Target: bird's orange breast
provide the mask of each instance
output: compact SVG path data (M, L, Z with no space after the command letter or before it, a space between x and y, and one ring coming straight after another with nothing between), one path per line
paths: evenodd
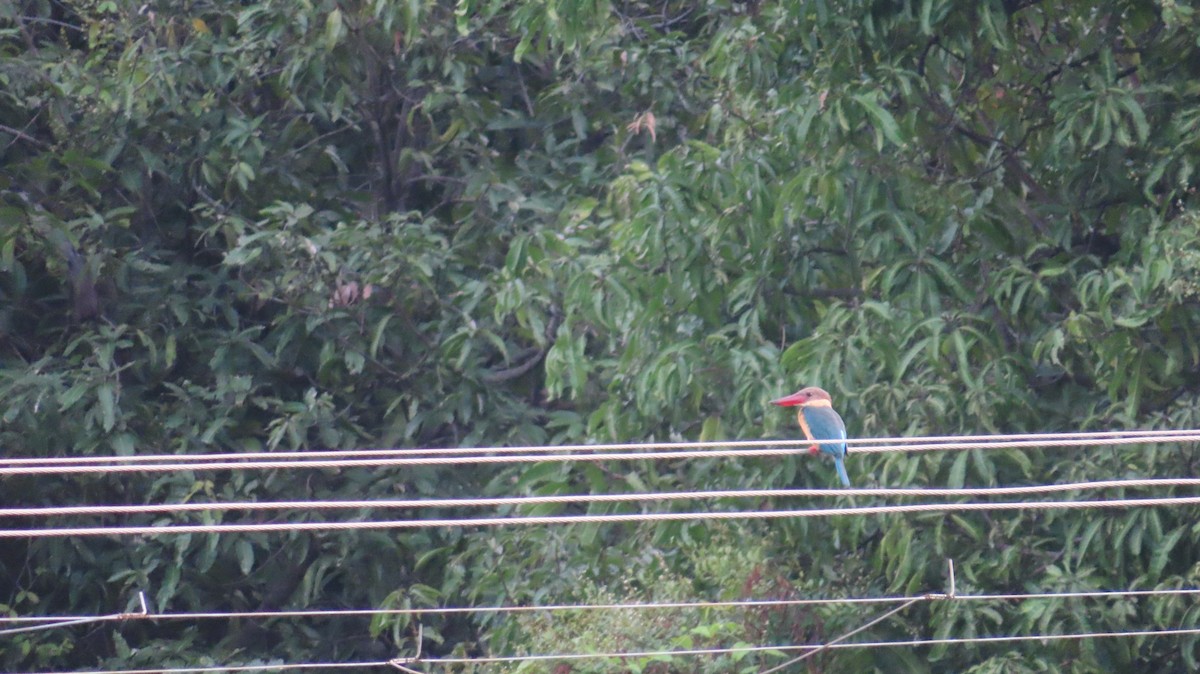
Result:
M804 411L804 407L800 407L798 410L797 417L799 424L807 440L813 441L814 437L812 433L809 425L805 417Z

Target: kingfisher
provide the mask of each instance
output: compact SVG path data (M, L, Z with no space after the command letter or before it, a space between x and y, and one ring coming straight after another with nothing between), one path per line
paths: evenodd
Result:
M814 442L809 449L810 454L824 453L833 456L836 469L843 486L850 487L850 482L844 466L844 459L846 452L846 434L845 425L839 414L833 409L830 394L818 387L806 387L790 395L769 402L775 405L785 407L799 406L797 418L807 440Z

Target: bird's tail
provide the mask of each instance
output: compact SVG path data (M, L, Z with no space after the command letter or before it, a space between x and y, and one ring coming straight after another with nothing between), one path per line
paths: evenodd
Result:
M846 471L842 457L835 457L835 466L842 484L845 487L850 487L851 484Z

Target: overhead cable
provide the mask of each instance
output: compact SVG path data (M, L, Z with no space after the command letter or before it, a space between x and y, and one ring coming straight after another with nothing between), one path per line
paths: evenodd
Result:
M853 649L908 648L938 645L954 645L1060 641L1105 638L1180 636L1200 634L1200 628L1178 628L1172 629L1069 633L1063 634L944 638L842 643L823 645L742 646L719 648L643 651L464 657L429 657L418 660L403 659L413 666L477 665L561 660L565 661L746 654L773 651L798 652L826 649L832 650ZM342 669L395 667L394 660L342 663L316 662L169 668L102 670L77 670L71 674L224 674L230 672L287 671L310 669ZM62 674L62 672L35 672L31 674Z
M804 439L760 439L756 440L651 442L486 447L432 448L401 448L235 452L192 454L143 454L96 456L40 457L0 457L0 465L37 465L63 463L81 464L110 462L131 463L192 460L201 462L222 460L272 458L295 456L310 458L335 458L393 456L422 456L466 454L606 451L693 449L714 449L730 447L759 447L765 444L784 446L806 446L812 442ZM1200 430L1177 430L1173 429L1089 432L930 436L910 436L846 439L847 444L853 448L859 445L881 444L885 445L963 442L996 442L1034 440L1079 440L1081 445L1097 439L1123 439L1129 442L1194 441L1200 436Z
M520 506L547 504L622 503L655 502L678 500L789 498L854 496L875 497L974 497L1028 495L1094 490L1200 486L1200 478L1149 478L1003 487L965 488L870 488L732 490L610 494L585 494L538 496L433 499L317 500L232 502L58 506L18 508L0 508L0 517L27 517L204 512L237 512L283 510L403 509Z
M443 615L460 614L508 614L545 612L550 613L619 610L755 609L818 606L849 606L905 603L915 599L922 599L931 595L782 599L755 599L724 601L608 603L602 604L507 605L497 606L405 608L277 610L268 611L188 612L140 613L97 616L0 616L0 623L63 623L67 621L90 621L143 619L157 621L172 620L316 618ZM1166 588L1141 590L1090 590L1036 593L954 594L953 599L957 601L998 602L1018 602L1039 600L1149 598L1200 596L1200 588Z
M758 646L745 646L722 648L626 652L529 655L525 656L458 657L434 658L423 660L427 665L517 663L529 661L667 657L681 655L717 655L773 651L802 651L826 648L833 650L861 648L865 649L943 645L962 645L966 644L1072 640L1099 638L1169 636L1200 634L1200 627L1153 630L1068 633L1053 635L1014 635L1010 636L942 638L831 644Z
M78 536L171 535L205 533L375 530L455 527L478 527L680 521L866 516L902 513L984 511L1102 509L1200 505L1200 497L1178 497L1076 501L1054 501L975 503L944 503L787 510L724 512L648 513L543 516L412 520L227 524L75 527L0 530L0 538L34 538Z
M524 454L507 454L512 448L491 448L470 450L487 453L474 455L430 455L444 450L365 450L341 452L293 452L279 455L285 458L225 459L214 461L203 455L162 455L164 463L139 464L125 461L120 457L105 457L106 462L80 461L69 463L70 459L18 459L0 460L0 475L95 474L142 472L172 472L188 470L237 470L302 469L402 466L469 465L556 462L589 462L784 456L796 455L814 443L806 440L762 440L752 441L685 443L655 443L619 445L623 448L649 448L668 447L673 449L644 451L596 451L613 445L584 445L531 448L543 451L583 452L560 454L529 453L529 447ZM1022 435L1028 439L996 441L988 438L1005 436L981 436L962 442L921 442L922 438L912 438L910 442L875 446L854 446L850 454L931 451L958 451L978 449L1007 449L1187 442L1200 441L1200 431L1172 432L1168 434L1115 435L1107 433L1064 439L1033 434ZM363 451L383 453L361 458L345 458L349 456L361 456ZM324 457L335 456L340 458L307 458L318 455ZM874 442L870 438L851 442Z

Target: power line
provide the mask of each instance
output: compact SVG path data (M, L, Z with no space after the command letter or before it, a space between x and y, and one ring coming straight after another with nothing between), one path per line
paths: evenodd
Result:
M290 671L312 669L359 669L393 667L392 661L369 661L365 662L333 663L329 662L287 663L253 665L197 666L174 668L155 667L150 669L94 670L77 670L69 674L221 674L233 672ZM60 672L36 672L31 674L65 674Z
M684 451L605 453L565 455L449 456L436 456L358 459L290 459L235 461L220 461L204 463L182 459L172 463L145 465L68 465L43 466L0 466L0 475L101 474L141 472L171 472L193 470L239 470L345 468L362 467L456 465L555 462L601 462L605 461L729 457L761 457L794 455L800 450L793 448L729 450L715 452L694 450Z
M149 454L71 457L16 457L0 458L0 465L17 465L81 464L109 462L120 463L138 463L164 461L205 461L270 458L297 456L309 458L330 458L510 453L565 452L695 449L716 449L732 447L758 447L766 444L790 447L808 446L810 441L802 439L766 439L718 441L622 443L445 448L404 448L235 452L184 455L178 454ZM1093 439L1123 439L1131 443L1165 441L1194 441L1200 438L1200 430L1134 430L1128 431L931 436L907 436L872 438L850 438L845 441L851 446L875 444L913 444L963 442L994 442L1033 440L1079 440L1084 444Z
M643 522L750 519L768 519L878 515L902 513L931 512L1100 509L1200 505L1200 497L1168 497L1164 498L1120 499L1085 501L1043 501L1027 502L919 504L767 511L659 513L578 515L377 521L321 522L140 526L85 527L0 530L0 538L38 538L71 536L170 535L201 533L374 530L452 527L480 527L534 525L599 524Z
M465 607L282 610L270 611L192 612L114 614L103 616L0 616L0 623L54 623L56 627L65 625L66 621L189 620L214 619L245 619L318 618L473 614L508 614L546 612L550 613L612 610L670 610L779 608L817 606L846 606L898 604L940 595L911 595L849 598L768 599L722 601L613 603L593 604L516 605ZM1200 588L1144 590L1102 590L1034 593L994 594L954 594L954 601L974 602L1018 602L1040 600L1144 598L1187 596L1200 596Z
M61 620L55 620L25 627L11 628L0 630L0 636L5 636L14 634L60 628L99 622L104 622L121 618L122 616L115 614L110 616L100 616ZM6 621L0 620L1 623Z
M1148 479L1110 480L1057 484L975 488L875 488L732 490L617 494L596 494L440 499L405 499L249 502L99 505L16 508L0 508L0 517L33 517L87 515L180 513L186 512L296 510L324 510L386 508L406 509L520 506L543 504L656 502L678 500L788 498L793 497L887 496L913 497L970 497L1023 495L1110 489L1130 489L1187 486L1200 486L1200 478L1154 478Z
M772 651L797 652L818 650L865 649L1004 643L1038 641L1045 642L1105 638L1180 636L1200 634L1200 628L1175 628L1175 629L1090 632L1046 635L1013 635L1009 636L941 638L828 644L760 646L743 646L701 649L524 655L502 656L397 659L402 663L425 667L469 664L474 665L564 660L569 661L625 658L639 658L747 654ZM395 667L398 661L366 661L347 663L282 663L267 665L238 665L199 667L76 671L71 674L223 674L228 672L281 671L308 669L342 669ZM60 672L36 672L32 674L63 674Z
M421 663L428 664L494 664L498 663L555 660L591 660L595 658L671 656L676 655L732 655L740 652L787 651L800 651L827 648L831 650L850 649L909 648L916 646L977 644L1016 642L1052 642L1056 640L1131 637L1155 637L1178 636L1182 634L1200 634L1200 627L1180 627L1173 630L1153 630L1110 632L1083 632L1068 634L1016 634L1012 636L990 637L953 637L937 639L911 639L892 642L864 642L845 644L790 644L770 646L734 646L730 648L617 652L599 652L588 654L542 655L480 657L449 657L429 658Z
M930 451L959 451L981 449L1013 449L1067 447L1106 446L1135 444L1155 444L1200 441L1200 431L1192 431L1186 434L1161 437L1157 436L1133 437L1099 437L1088 439L1040 439L982 442L978 440L955 442L944 442L882 445L878 446L854 446L850 454L861 454Z
M20 633L46 630L92 623L131 619L132 618L143 618L149 615L148 605L145 592L138 592L140 611L132 613L120 613L101 616L81 616L65 618L35 618L31 620L22 620L18 618L7 620L0 620L0 622L27 622L40 621L40 623L29 626L0 630L0 635L8 635Z
M589 453L547 454L536 453L504 454L510 448L487 448L484 455L444 456L411 456L412 450L358 450L358 455L365 451L387 453L373 458L345 458L346 453L316 452L307 454L326 456L333 454L343 458L308 459L303 452L286 455L297 458L246 459L211 461L204 455L172 455L169 462L146 465L130 464L119 457L105 457L112 465L84 462L67 464L68 459L53 459L53 464L14 464L13 461L32 461L36 459L15 459L0 467L0 475L97 474L141 472L169 472L191 470L230 470L301 469L436 465L471 465L517 463L631 461L712 458L789 456L801 452L812 443L805 440L769 440L702 443L655 443L619 445L626 448L664 447L689 448L647 451L594 451L593 447L609 447L605 445L585 445L531 448L543 451L584 451ZM957 451L977 449L1007 449L1187 442L1200 441L1200 431L1174 431L1166 435L1125 435L1114 437L1111 432L1083 438L1061 439L1030 434L1034 439L999 441L978 438L962 442L917 442L923 438L912 438L906 443L875 446L855 446L851 454L929 451ZM420 450L421 455L447 450ZM857 442L872 442L870 438Z

